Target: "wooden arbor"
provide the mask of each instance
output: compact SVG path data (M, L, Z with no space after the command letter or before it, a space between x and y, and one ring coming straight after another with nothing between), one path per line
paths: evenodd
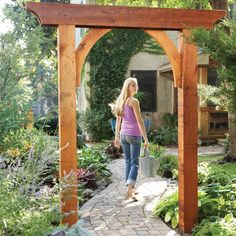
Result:
M154 38L164 49L168 57L173 68L175 86L178 87L178 108L179 168L179 227L182 232L190 232L194 224L197 223L197 213L198 209L197 200L197 50L194 45L186 43L183 39L183 35L189 35L188 28L201 27L210 28L221 18L225 16L225 11L214 11L171 9L148 8L118 7L90 5L68 4L38 3L27 3L26 7L37 16L42 25L53 25L58 27L58 58L59 64L58 68L59 76L59 127L60 149L60 179L71 172L75 172L77 168L76 161L76 86L79 86L81 71L86 55L97 40L113 28L137 28L142 29ZM61 198L63 203L61 207L61 212L63 213L62 222L72 225L78 220L77 204L77 183L76 176L72 174L69 178L71 185L62 191ZM92 28L76 50L75 48L75 27L88 27ZM178 30L180 33L178 50L168 37L163 30ZM72 198L66 199L68 191L72 193Z

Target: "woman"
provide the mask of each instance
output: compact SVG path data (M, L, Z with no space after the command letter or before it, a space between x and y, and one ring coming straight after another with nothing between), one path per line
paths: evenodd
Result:
M144 148L147 148L149 144L143 120L141 115L139 102L136 98L132 97L137 93L138 89L137 78L127 78L124 82L120 95L119 95L115 105L116 125L115 140L115 144L118 148L121 144L124 152L125 158L125 162L126 166L125 175L127 190L127 195L135 200L134 188L137 177L139 165L139 157L140 155L142 136L144 141Z

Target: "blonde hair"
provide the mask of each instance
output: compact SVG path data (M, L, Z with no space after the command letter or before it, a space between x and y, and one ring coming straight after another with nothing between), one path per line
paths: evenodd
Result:
M127 99L129 94L128 93L128 89L130 84L134 82L135 83L137 84L137 79L135 78L132 77L128 78L124 81L122 89L120 94L117 99L115 103L115 107L114 112L116 116L123 116L124 109L124 105L126 100Z

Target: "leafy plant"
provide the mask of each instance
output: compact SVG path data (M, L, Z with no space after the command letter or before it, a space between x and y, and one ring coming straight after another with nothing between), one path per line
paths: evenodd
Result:
M78 179L79 183L83 183L84 185L84 187L91 188L96 188L96 173L93 171L91 171L88 169L79 168L77 172Z
M179 215L178 196L178 192L175 192L175 193L171 195L166 197L166 198L161 200L155 207L153 211L153 215L156 216L163 218L166 223L170 223L172 227L172 228L176 228L178 226L179 222Z
M150 155L156 158L160 158L165 151L165 148L161 146L160 146L157 144L152 144L151 142L149 149Z
M194 228L193 233L192 235L195 236L210 235L208 236L220 236L218 235L227 236L235 236L236 228L236 220L231 213L229 213L223 218L219 218L213 221L214 220L205 219L198 225Z
M159 174L163 177L172 178L173 174L172 172L173 170L178 168L178 164L177 157L173 155L163 155L165 156L161 157L160 162L160 166L158 170L158 174Z
M114 141L110 141L108 145L108 146L105 147L104 151L107 156L111 159L117 159L122 157L122 153L123 153L121 146L120 148L116 147L115 148Z
M46 179L41 176L50 176L51 172L49 168L54 162L56 157L51 155L47 155L47 150L44 150L44 154L40 157L33 157L32 152L24 162L20 159L16 159L10 163L7 167L4 165L0 167L0 208L0 235L20 235L25 236L44 235L54 230L59 224L60 197L59 192L60 186L54 182L54 186L50 188L44 185Z
M94 148L89 147L87 148L83 148L81 154L78 155L77 159L79 168L88 169L91 171L93 171L96 173L96 177L99 178L106 177L111 175L111 173L107 168L107 164L110 160L109 158Z
M104 122L105 116L106 114L101 110L93 110L89 108L84 112L81 112L79 116L79 121L81 125L82 130L85 131L86 131L86 133L90 135L90 141L98 141L102 139L103 138L107 137L107 134L111 132L111 130L109 126L109 122Z
M169 145L176 145L178 142L178 131L177 127L161 127L157 130L153 130L155 131L149 133L149 140L154 143L157 144L164 146Z
M198 164L198 181L200 185L218 184L223 185L227 185L230 181L230 175L225 171L216 165L211 164L202 162L204 163L202 163Z
M171 114L172 113L167 113L163 115L162 119L164 122L166 127L170 127L174 128L178 126L178 117L177 113Z

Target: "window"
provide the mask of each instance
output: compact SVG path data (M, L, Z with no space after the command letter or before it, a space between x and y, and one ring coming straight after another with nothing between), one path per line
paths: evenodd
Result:
M144 92L144 100L145 100L142 104L141 100L140 103L142 111L151 112L152 112L156 111L157 99L157 82L156 71L146 71L136 70L132 70L131 72L131 76L137 78L140 92Z
M219 82L218 75L216 69L212 68L208 68L207 71L207 84L209 85L218 87L219 86ZM215 107L215 105L210 101L207 102L207 107Z
M228 129L228 113L226 112L210 112L210 130L223 130Z
M218 87L219 86L219 82L218 75L216 69L210 68L208 68L207 71L207 84L209 85Z

